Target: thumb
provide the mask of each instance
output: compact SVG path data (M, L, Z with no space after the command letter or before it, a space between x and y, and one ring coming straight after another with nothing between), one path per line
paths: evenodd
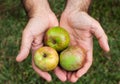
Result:
M19 62L23 61L26 57L27 58L28 55L30 50L33 39L33 37L31 33L32 32L25 31L24 29L22 37L22 41L20 51L16 58L16 61Z
M50 27L58 26L59 24L57 19L55 15L56 14L51 15L54 16L50 18L52 19L49 20L51 20L49 26Z
M99 23L98 23L94 25L92 29L91 27L91 32L95 35L99 42L100 46L104 51L108 52L110 50L109 47L107 35L105 33L103 29Z

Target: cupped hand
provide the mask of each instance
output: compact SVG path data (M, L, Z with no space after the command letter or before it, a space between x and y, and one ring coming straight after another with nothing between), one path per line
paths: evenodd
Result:
M79 11L71 11L73 12L68 11L64 11L61 17L60 22L60 26L64 28L69 32L71 40L70 44L72 45L76 45L80 46L84 48L86 52L86 60L84 66L82 68L75 72L67 72L67 79L71 82L75 82L82 76L86 73L92 64L93 56L93 36L95 36L97 38L100 45L103 50L107 52L109 51L109 47L106 34L105 33L98 21L97 21L90 16L85 12Z
M54 26L58 26L58 22L56 16L50 11L45 10L45 11L40 12L39 16L35 16L30 18L24 30L22 35L22 39L21 48L19 53L17 57L16 58L17 61L20 62L27 58L28 54L29 56L30 48L32 51L32 56L34 56L34 53L36 50L37 49L42 46L43 46L43 38L45 31L49 28ZM52 79L49 73L48 72L44 72L37 68L34 63L33 58L32 59L32 65L34 70L43 78L48 81L51 81ZM59 75L60 76L59 74L63 73L59 68L58 66L55 70L55 72L60 79Z

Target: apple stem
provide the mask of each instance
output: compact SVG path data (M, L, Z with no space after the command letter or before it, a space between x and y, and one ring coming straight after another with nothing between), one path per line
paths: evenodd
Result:
M52 39L52 43L55 44L56 44L56 40Z
M44 52L43 57L47 57L47 54L45 53Z

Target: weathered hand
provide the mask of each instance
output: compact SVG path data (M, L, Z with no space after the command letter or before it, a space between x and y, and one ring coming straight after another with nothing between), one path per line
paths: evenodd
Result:
M31 48L32 50L33 55L34 53L34 51L40 47L43 46L43 38L45 31L49 28L54 26L58 26L58 22L56 17L51 11L47 10L43 11L38 15L40 16L35 16L30 18L23 32L22 38L22 42L20 51L16 59L19 63L20 62L27 58L28 55L30 51ZM40 76L48 81L52 80L51 79L50 73L49 75L47 72L45 72L42 71L36 67L33 61L33 58L32 60L32 64L33 68Z
M23 0L23 5L24 3L25 8L30 19L29 20L23 32L22 39L21 48L19 53L16 59L19 63L20 62L27 58L28 55L30 51L31 48L32 52L32 56L34 56L34 52L40 47L43 46L43 37L46 30L51 27L58 26L58 21L55 15L51 10L47 0ZM43 78L48 81L51 81L52 79L49 73L48 72L44 72L37 68L34 63L33 58L32 59L32 65L34 70ZM58 67L54 70L55 73L61 81L65 81L66 77L65 72Z
M98 40L101 47L101 48L107 52L109 51L109 47L107 39L107 37L104 31L100 25L99 22L94 19L85 12L79 11L64 11L61 17L60 24L60 26L64 28L69 32L71 40L71 45L77 45L83 47L86 51L86 61L83 67L77 71L75 72L67 72L67 79L71 82L75 82L82 76L86 73L92 64L93 56L92 57L93 51L92 53L93 49L93 35L95 35L95 36Z

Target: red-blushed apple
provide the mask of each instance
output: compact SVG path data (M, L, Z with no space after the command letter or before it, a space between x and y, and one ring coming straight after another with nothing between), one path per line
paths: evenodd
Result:
M59 27L53 27L49 29L48 30L45 35L44 40L45 45L49 46L57 50L57 51L61 51L68 47L70 41L70 37L68 32L63 28Z
M58 64L59 60L58 54L56 50L50 47L45 47L47 46L43 47L42 47L37 50L34 55L34 61L36 66L43 71L50 71L54 69L55 69Z
M84 65L86 54L85 55L85 50L79 46L71 46L69 47L60 53L60 66L67 71L75 71L79 69Z

